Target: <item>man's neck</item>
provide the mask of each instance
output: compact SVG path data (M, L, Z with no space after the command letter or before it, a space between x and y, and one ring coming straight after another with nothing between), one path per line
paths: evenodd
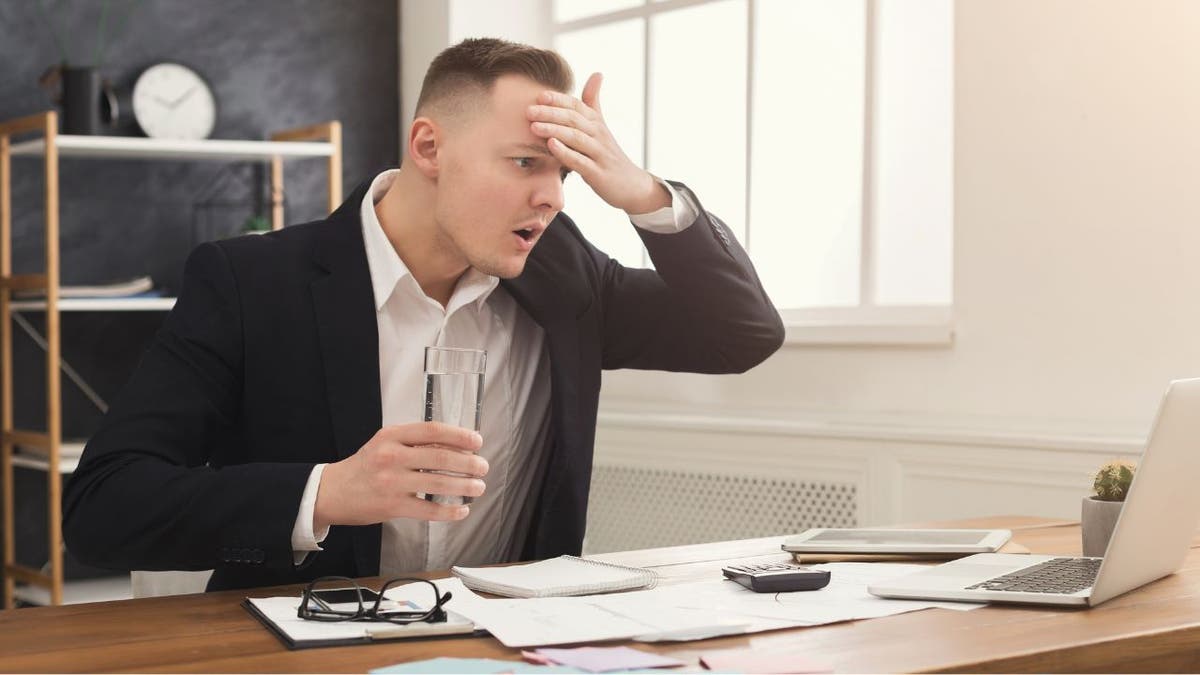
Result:
M435 221L433 196L429 187L419 182L421 178L412 171L401 171L384 196L375 206L375 211L386 237L424 293L445 307L448 303L458 281L469 267L456 252L449 250Z

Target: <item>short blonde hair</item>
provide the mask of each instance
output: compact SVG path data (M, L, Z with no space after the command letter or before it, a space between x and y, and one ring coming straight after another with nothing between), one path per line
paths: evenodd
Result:
M556 52L494 38L470 38L443 50L432 62L425 75L415 110L418 117L436 111L445 114L454 114L474 107L467 98L489 94L497 79L508 74L521 75L560 92L569 93L573 87L573 73L564 59Z

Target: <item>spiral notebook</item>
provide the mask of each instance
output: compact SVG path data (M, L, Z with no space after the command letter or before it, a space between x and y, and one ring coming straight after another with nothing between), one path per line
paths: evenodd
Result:
M451 572L462 580L463 584L473 590L509 597L524 598L586 595L650 588L657 584L658 574L651 570L612 564L565 555L559 557L528 564L499 567L476 568L452 567Z

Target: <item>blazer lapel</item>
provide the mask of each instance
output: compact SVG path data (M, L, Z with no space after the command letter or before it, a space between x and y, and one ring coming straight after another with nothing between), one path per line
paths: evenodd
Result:
M382 421L378 349L378 329L369 270L358 211L366 189L365 185L355 191L329 219L329 226L318 240L313 260L328 273L316 279L311 285L315 321L318 333L336 453L340 459L352 455L380 429ZM381 536L380 525L352 527L354 552L359 574L366 577L378 574Z
M358 190L329 218L330 225L317 247L314 260L328 272L311 284L314 312L320 343L337 456L343 458L352 455L379 430L382 420L378 353L378 330L369 270L356 206L365 192Z
M571 467L578 459L585 441L580 430L581 417L579 408L580 356L581 344L577 320L591 308L591 294L587 286L579 281L578 271L563 267L573 258L562 249L567 243L552 225L527 262L525 270L519 277L501 282L509 293L544 330L551 365L552 439L551 452L535 510L534 525L528 534L524 557L528 558L541 554L539 543L555 536L541 531L555 526L554 518L548 518L547 509L553 509Z

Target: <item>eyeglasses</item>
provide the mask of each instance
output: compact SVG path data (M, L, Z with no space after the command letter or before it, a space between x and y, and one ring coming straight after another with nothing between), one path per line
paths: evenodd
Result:
M344 621L379 621L401 624L420 622L438 623L447 621L447 616L443 607L451 598L450 591L442 595L434 583L428 580L415 578L398 578L387 581L377 594L361 586L350 577L326 576L314 580L307 585L303 592L297 614L300 619L331 622ZM411 583L423 584L428 586L427 595L424 587L419 585L412 600L393 601L385 598L387 590L396 586ZM368 599L373 595L375 601ZM335 583L338 588L331 588Z

